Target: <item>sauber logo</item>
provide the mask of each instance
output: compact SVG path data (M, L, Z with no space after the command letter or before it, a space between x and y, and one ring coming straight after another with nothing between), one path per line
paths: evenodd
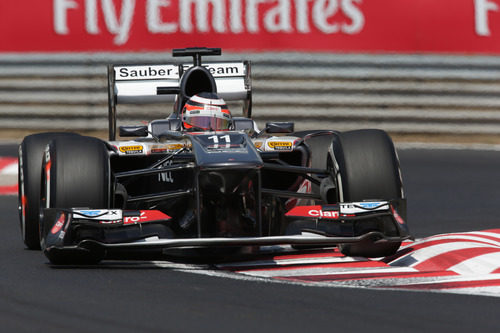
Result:
M119 66L115 67L115 79L119 81L122 80L141 80L164 79L176 80L179 79L179 67L176 65L152 65L148 66ZM203 65L215 78L220 77L236 77L245 75L245 65L241 62L229 62L227 63L208 63ZM182 64L184 71L192 67L192 64Z
M176 66L170 65L163 66L145 66L123 67L119 67L115 68L116 72L116 78L120 79L149 78L150 79L173 78L173 79L178 78L177 70Z

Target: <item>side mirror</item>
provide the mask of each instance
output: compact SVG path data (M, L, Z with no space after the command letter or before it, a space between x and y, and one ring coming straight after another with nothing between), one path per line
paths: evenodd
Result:
M148 127L146 126L120 126L119 129L119 135L122 137L147 137L148 135Z
M267 123L266 124L266 128L263 130L267 133L293 133L294 131L294 123L292 122L269 122Z

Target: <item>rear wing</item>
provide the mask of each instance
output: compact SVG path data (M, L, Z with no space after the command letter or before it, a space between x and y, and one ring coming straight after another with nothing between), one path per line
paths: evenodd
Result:
M201 91L205 91L203 85L199 86L202 80L198 80L197 73L192 69L202 67L202 72L209 71L215 82L217 94L227 101L243 101L243 115L251 118L251 106L252 102L250 68L250 64L247 60L239 62L207 62L200 66L193 66L193 64L126 65L108 65L108 72L109 140L116 140L116 110L117 104L140 104L182 101Z

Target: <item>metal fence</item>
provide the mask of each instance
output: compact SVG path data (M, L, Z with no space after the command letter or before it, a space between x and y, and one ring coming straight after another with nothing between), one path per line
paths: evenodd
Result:
M243 54L230 53L220 58L207 58L207 60L252 60L254 117L260 124L272 120L294 120L297 129L316 128L345 130L356 128L381 128L394 133L419 134L500 134L500 57L474 56L400 55L272 53ZM53 130L103 130L107 128L107 90L106 65L110 63L153 63L180 62L166 53L128 54L103 53L99 54L0 54L0 129ZM165 105L121 105L118 109L120 123L134 124L138 122L167 116L171 109Z

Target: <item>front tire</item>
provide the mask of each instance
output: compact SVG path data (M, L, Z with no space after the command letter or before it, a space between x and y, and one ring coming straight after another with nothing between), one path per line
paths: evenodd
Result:
M82 136L67 138L57 138L51 141L46 149L43 164L43 194L41 200L41 206L45 208L60 208L65 209L76 208L105 209L110 207L111 199L111 174L109 153L105 143L96 138ZM53 264L79 264L98 263L104 254L100 251L62 251L55 251L53 257L46 251L46 255Z
M344 132L334 136L329 152L328 166L334 173L335 182L337 186L337 198L339 202L354 202L366 200L384 200L399 199L404 197L403 187L398 158L392 140L385 131L369 129ZM389 242L375 239L353 244L341 244L339 248L343 254L351 256L378 257L388 256L396 252L402 242ZM384 223L374 230L372 225L367 227L367 229L359 228L355 237L370 231L379 231L389 236L397 236L397 231L390 223Z
M30 135L25 137L19 147L18 162L18 206L22 239L27 248L31 250L40 250L40 197L41 189L42 161L46 145L54 138L76 136L79 134L60 132L50 132Z
M51 141L47 147L43 163L44 169L44 195L42 199L44 208L68 208L81 207L101 209L109 207L111 192L111 178L109 154L104 142L96 138L82 136L69 138L57 138Z

